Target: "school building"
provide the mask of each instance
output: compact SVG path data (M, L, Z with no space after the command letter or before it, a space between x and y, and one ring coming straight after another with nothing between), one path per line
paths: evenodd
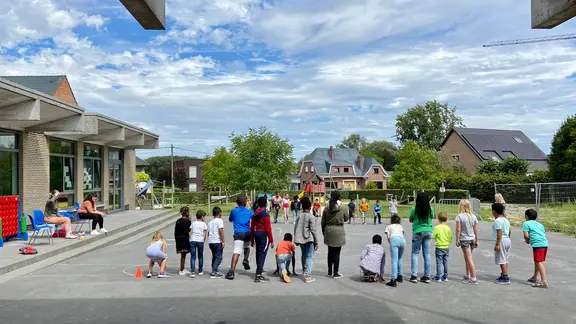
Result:
M43 209L51 190L56 189L63 193L58 205L64 209L73 208L75 202L80 202L87 193L96 193L98 197L98 207L109 212L134 209L136 190L135 184L136 162L136 149L151 149L158 148L159 136L144 129L101 114L87 112L78 105L66 76L34 76L4 77L0 76L0 196L19 195L24 213L29 213L34 209Z

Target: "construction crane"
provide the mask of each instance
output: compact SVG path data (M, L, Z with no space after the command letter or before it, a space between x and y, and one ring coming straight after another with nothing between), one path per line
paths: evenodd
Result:
M513 40L509 41L500 41L488 44L482 45L482 47L489 47L502 46L513 45L533 43L553 41L563 40L576 39L576 34L567 34L563 35L533 38Z

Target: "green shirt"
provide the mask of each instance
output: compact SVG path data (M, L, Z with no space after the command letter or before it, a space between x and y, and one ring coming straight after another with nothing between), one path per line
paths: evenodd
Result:
M436 226L435 226L433 230L432 235L433 238L436 242L436 248L442 248L446 249L447 248L451 245L452 241L452 231L450 227L445 224L440 224Z
M409 218L410 221L412 221L412 233L414 234L424 232L432 232L432 220L434 216L434 210L432 207L431 209L427 219L425 222L421 222L415 214L415 207L412 207Z
M548 247L548 241L546 237L545 231L545 227L540 223L534 220L530 220L523 223L522 230L524 232L529 232L529 241L532 247Z

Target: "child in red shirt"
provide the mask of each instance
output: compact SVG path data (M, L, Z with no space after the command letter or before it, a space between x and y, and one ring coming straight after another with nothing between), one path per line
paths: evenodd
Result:
M320 216L319 213L319 212L321 205L319 202L318 198L316 198L313 205L313 215L316 217Z
M271 225L270 217L266 209L267 203L268 203L267 198L264 196L257 199L258 209L255 211L254 216L251 221L251 246L256 248L256 256L257 268L254 282L259 283L267 282L270 280L263 276L263 268L266 258L268 247L274 247L274 242Z
M290 283L290 278L287 271L289 269L291 261L293 261L292 264L293 273L295 270L295 260L296 262L295 253L295 246L293 242L292 243L293 238L291 233L286 233L284 236L284 240L279 243L277 247L276 253L276 257L277 265L279 269L284 282Z

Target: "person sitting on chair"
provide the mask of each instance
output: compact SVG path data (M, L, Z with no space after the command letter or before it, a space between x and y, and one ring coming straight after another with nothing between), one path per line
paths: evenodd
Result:
M103 225L103 217L107 215L103 212L96 210L95 205L97 198L97 194L88 194L81 205L78 211L78 215L79 219L92 219L92 230L91 235L96 235L103 234L108 232ZM97 225L99 225L100 231L95 230Z
M47 202L46 202L44 214L44 222L57 225L63 225L66 232L65 239L75 239L78 237L72 233L71 224L70 218L59 214L58 210L57 199L60 194L58 190L53 190L50 195Z

